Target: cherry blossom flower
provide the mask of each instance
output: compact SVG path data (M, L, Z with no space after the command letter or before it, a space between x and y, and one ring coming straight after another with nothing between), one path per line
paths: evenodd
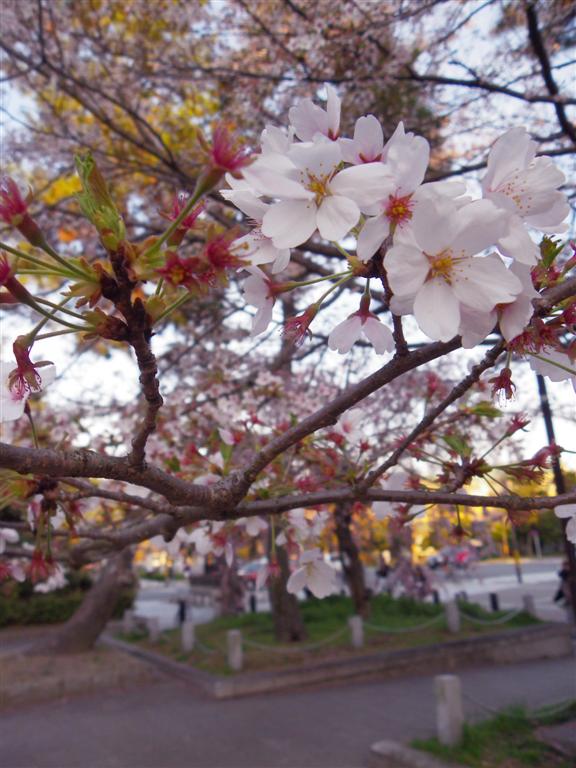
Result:
M538 357L530 357L529 362L531 367L535 372L544 376L553 382L558 382L566 380L570 380L576 391L576 364L568 354L552 348L544 348Z
M505 231L507 215L487 201L481 200L448 212L437 208L432 203L423 204L412 225L413 242L396 242L386 255L384 261L393 294L401 300L413 300L414 315L422 331L434 340L447 341L459 332L462 305L481 312L489 312L498 304L513 301L523 288L518 278L508 270L498 256L473 257L489 246Z
M327 511L321 511L314 513L301 508L289 511L288 516L289 524L301 545L313 546L316 542L321 534L329 519L330 515ZM284 534L284 541L276 543L286 543L286 538Z
M230 446L234 446L236 442L233 433L229 429L220 427L219 426L218 431L221 438L224 443Z
M340 416L335 426L333 431L340 435L351 443L357 443L363 436L363 431L361 425L363 420L365 420L365 413L359 408L354 408Z
M278 248L274 245L273 240L262 232L261 225L263 218L271 206L258 198L248 183L242 179L237 179L227 174L226 179L230 185L230 189L223 189L219 192L225 199L229 200L254 221L260 225L233 242L231 249L235 254L253 266L271 263L273 274L278 273L286 269L290 261L290 248Z
M252 320L251 336L255 336L261 334L266 330L272 318L273 309L275 302L275 293L273 283L267 277L264 272L256 267L246 269L251 275L244 281L243 288L244 297L247 303L256 307L257 311Z
M373 313L361 310L349 315L347 319L338 324L331 332L328 338L328 344L329 348L343 354L347 353L360 338L364 337L372 344L377 354L394 351L394 340L390 329Z
M280 578L281 574L281 569L277 559L271 559L265 568L263 568L257 573L255 587L257 591L261 590L265 585L265 584Z
M294 128L290 127L287 131L280 127L268 124L261 134L261 148L262 154L287 154L294 142Z
M524 228L523 223L544 232L563 232L567 228L563 223L570 210L564 194L557 189L566 181L564 175L549 157L536 157L537 144L531 139L524 128L512 128L496 141L489 154L487 172L482 182L483 196L510 214L508 229L498 241L498 246L504 255L526 264L536 264L540 254L538 247Z
M239 518L236 522L236 524L244 527L248 535L255 538L268 529L268 523L263 518L256 516L248 518Z
M57 564L54 566L51 574L46 581L36 584L33 591L40 593L44 593L44 594L64 588L68 584L63 568Z
M508 343L524 332L533 315L534 311L532 300L539 296L532 283L530 267L514 261L509 270L518 277L522 286L522 292L511 302L498 305L488 313L483 313L461 306L461 320L459 332L462 337L462 344L464 348L472 348L481 342L494 328L498 322L503 337Z
M233 242L231 250L243 260L253 266L265 264L271 264L271 270L273 274L277 274L285 270L288 266L290 262L290 248L277 248L272 239L263 234L261 228L255 228L250 232Z
M211 554L218 557L224 554L229 567L233 561L234 553L232 544L228 539L222 522L212 522L201 525L194 529L189 536L189 541L195 545L196 550L199 555L204 556Z
M20 561L13 561L9 562L0 560L0 582L10 578L11 578L19 582L24 582L26 578L26 572Z
M555 514L558 518L563 519L569 518L565 531L566 536L569 541L576 545L576 504L571 504L567 505L562 505L555 508Z
M344 161L352 164L360 164L380 161L382 157L384 142L383 130L377 118L371 115L358 118L355 125L353 139L341 138L339 140L342 152L342 157Z
M376 519L381 521L389 517L397 517L399 514L399 506L397 502L381 501L374 501L371 506L373 512ZM384 487L386 490L399 491L406 490L409 478L405 472L399 471L394 471L388 478Z
M43 366L39 370L31 363L32 368L34 372L33 385L28 383L28 378L25 371L13 370L12 364L0 362L0 422L14 421L23 415L27 400L32 391L39 392L54 381L56 373L54 365L50 364Z
M18 532L12 529L8 528L0 528L0 554L5 552L7 544L16 544L19 540L19 536Z
M243 176L258 194L278 199L264 215L261 228L264 235L271 238L276 248L289 248L298 246L307 241L317 229L323 238L333 241L341 240L360 219L360 205L373 203L378 197L380 186L387 173L381 164L370 164L338 171L341 161L341 149L335 142L319 141L311 144L295 144L286 156L262 156L249 168L245 170Z
M326 111L308 98L303 99L289 110L289 119L296 135L301 141L311 141L319 134L331 140L338 139L341 110L341 102L335 89L330 85L326 83L327 99Z
M300 557L300 567L292 573L287 583L287 592L294 594L298 594L306 587L311 591L313 595L319 598L323 598L334 592L336 588L336 572L324 561L322 553L317 547L303 552Z
M368 216L358 238L357 249L358 258L365 263L373 256L388 236L409 227L420 203L429 200L438 202L445 198L451 201L465 193L465 184L458 182L441 182L422 184L428 164L430 147L424 138L411 133L405 134L402 121L382 152L384 167L388 175L387 181L382 184L378 201L373 205L362 207L362 212Z

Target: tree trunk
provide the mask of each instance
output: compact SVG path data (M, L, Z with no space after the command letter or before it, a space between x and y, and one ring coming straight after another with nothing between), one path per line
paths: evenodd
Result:
M244 585L239 575L235 562L229 567L224 556L220 562L221 613L222 616L235 616L244 612Z
M69 654L85 652L91 650L113 614L121 589L131 585L135 582L131 570L132 552L129 547L118 553L108 558L95 585L88 591L81 605L70 619L54 634L36 644L29 650L29 654Z
M304 640L306 636L306 632L296 596L287 592L286 586L290 575L289 560L286 548L276 545L276 557L280 570L279 577L269 581L269 595L276 639L280 642L296 642Z
M344 576L349 587L356 614L365 617L369 615L370 605L370 594L366 587L363 565L360 558L359 551L351 531L352 511L352 504L341 504L336 509L335 515L336 531Z

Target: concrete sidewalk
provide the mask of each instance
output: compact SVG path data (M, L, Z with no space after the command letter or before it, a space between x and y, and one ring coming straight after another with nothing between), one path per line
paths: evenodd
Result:
M432 677L412 677L399 680L328 687L226 701L212 701L185 683L167 678L154 685L26 707L4 713L0 724L1 762L5 768L358 768L366 763L370 744L387 737L405 742L434 734L434 701ZM489 711L520 703L531 709L576 697L576 663L573 658L464 671L461 675L468 718L488 717Z

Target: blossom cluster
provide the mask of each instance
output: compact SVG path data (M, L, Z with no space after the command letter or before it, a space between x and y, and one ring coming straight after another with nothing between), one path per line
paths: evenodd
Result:
M326 110L306 98L290 110L288 131L270 125L262 132L260 153L250 165L242 169L240 178L228 175L229 188L220 192L258 225L232 246L251 265L245 287L246 300L257 308L252 334L262 333L269 325L276 296L293 285L271 279L289 268L291 249L302 247L316 234L336 245L348 259L348 272L334 275L338 279L385 277L391 295L390 308L395 315L413 315L420 329L432 340L447 341L460 334L465 347L477 346L498 324L506 342L520 336L532 318L535 291L531 271L540 261L540 248L529 232L564 233L569 207L561 188L565 177L549 157L536 157L536 144L522 127L510 129L495 142L489 154L486 173L481 182L482 198L473 199L462 181L424 182L431 150L426 139L406 131L402 122L386 142L379 120L373 114L357 119L352 139L340 136L341 103L335 90L328 85ZM328 346L345 354L361 336L371 342L379 354L393 349L392 333L369 308L370 297L367 289L358 310L332 330ZM292 335L302 339L318 310L318 301L291 324Z

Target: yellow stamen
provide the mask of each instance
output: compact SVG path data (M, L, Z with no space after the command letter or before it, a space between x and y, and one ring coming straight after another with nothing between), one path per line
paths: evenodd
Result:
M433 257L427 254L430 264L429 278L441 277L449 284L451 284L452 273L454 262L452 251L448 249L446 249Z

